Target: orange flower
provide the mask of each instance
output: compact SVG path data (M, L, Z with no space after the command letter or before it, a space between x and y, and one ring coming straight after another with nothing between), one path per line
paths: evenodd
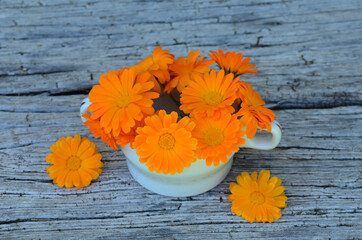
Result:
M124 133L122 130L121 133L118 135L117 140L117 144L124 146L130 143L131 148L134 148L133 145L135 138L137 134L137 131L136 131L138 127L143 127L144 125L144 119L141 120L143 121L137 121L134 127L132 128L131 129L129 133Z
M177 123L178 115L175 111L168 115L164 110L160 110L158 113L145 119L145 127L136 129L138 134L135 139L134 146L137 150L137 154L140 156L139 161L146 164L148 168L151 172L155 171L158 173L169 174L173 175L173 174L182 172L185 167L189 167L191 163L196 161L195 151L197 143L196 139L192 137L191 132L196 125L187 117L183 118Z
M227 156L231 156L232 152L237 152L239 149L239 145L245 144L245 139L240 137L246 133L241 130L239 121L235 117L230 114L222 115L219 119L213 118L207 118L197 117L194 119L196 126L192 133L193 135L198 141L196 152L199 159L205 159L207 166L213 164L219 167L220 161L225 164L228 160Z
M119 78L115 71L109 71L108 75L102 74L99 80L100 84L93 87L89 94L89 99L92 104L88 107L88 111L92 112L91 119L95 120L100 118L100 125L108 135L108 133L112 132L113 136L118 136L122 130L125 133L130 132L131 128L135 126L136 122L141 120L146 115L153 114L154 110L152 106L153 102L152 99L158 98L159 94L150 91L154 85L149 79L150 76L147 72L137 76L132 68L123 70Z
M82 114L82 118L83 117L88 120L83 124L86 126L90 129L90 133L93 133L95 138L97 138L101 137L101 140L106 143L108 147L110 147L114 150L118 150L116 140L114 136L110 133L107 134L101 127L100 124L100 120L98 119L95 120L91 119L91 115L87 114Z
M268 222L270 223L278 219L282 216L280 208L285 208L287 199L284 193L284 187L280 185L283 181L274 176L275 177L270 178L270 172L265 170L261 170L258 177L257 172L253 172L250 176L247 172L243 172L240 176L237 177L237 183L230 183L230 187L231 195L229 195L229 201L232 202L231 212L252 223L256 220L258 222L262 221L263 223Z
M180 93L187 86L190 80L194 80L194 76L202 76L202 74L210 71L209 66L215 62L212 60L202 60L204 56L202 56L198 59L197 59L200 54L200 49L196 52L193 50L188 54L187 61L183 56L177 59L174 63L169 66L169 68L172 72L171 71L172 80L166 85L165 90L166 92L171 93L172 90L177 87L177 89Z
M226 73L232 73L236 76L243 74L251 74L255 75L258 70L257 69L249 70L257 66L254 64L248 64L250 61L250 57L243 59L243 54L241 53L231 52L227 52L224 54L223 50L218 50L218 52L214 51L209 56L219 65L220 69L224 69Z
M225 76L223 69L216 73L214 69L209 73L205 73L202 77L198 76L195 76L195 80L189 83L189 86L185 88L181 95L181 104L180 109L186 113L190 113L193 115L197 114L201 114L209 116L213 116L222 112L227 112L231 113L235 111L232 105L238 95L236 94L237 90L239 77L233 80L234 76L233 74L229 74Z
M271 122L275 120L275 115L273 111L264 107L265 102L264 102L259 94L253 90L251 84L241 81L239 87L239 97L242 99L241 108L236 114L238 116L242 116L240 120L242 127L247 127L246 133L248 138L250 139L254 137L256 133L258 125L260 127L260 131L265 128L269 133L271 130Z
M70 136L66 138L62 137L53 145L50 148L52 152L46 157L46 161L54 165L47 167L47 171L54 184L56 184L60 187L70 188L74 186L79 189L89 185L92 179L97 179L103 170L100 169L104 164L100 161L102 157L100 153L97 152L97 147L86 137L81 139L77 133L74 138Z
M149 72L152 75L151 80L154 84L153 88L156 92L160 93L161 92L161 88L158 82L158 81L163 84L169 81L170 79L170 75L168 71L168 66L174 62L174 55L170 54L168 50L162 50L162 47L157 47L153 50L153 54L144 59L135 66L136 72L138 74L145 72Z

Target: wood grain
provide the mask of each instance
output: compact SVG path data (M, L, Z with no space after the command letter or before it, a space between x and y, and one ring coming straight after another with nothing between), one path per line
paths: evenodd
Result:
M362 235L361 212L362 188L362 87L361 80L362 18L360 1L252 1L114 1L110 0L70 1L40 1L0 0L0 133L2 137L0 144L0 239L239 239L244 238L267 239L358 239ZM283 128L282 142L276 149L269 151L243 149L238 152L231 172L220 185L208 192L191 198L171 198L153 194L135 182L128 171L122 151L110 151L100 140L93 138L79 119L79 105L102 73L134 64L151 53L156 44L168 49L178 57L193 49L200 49L203 54L219 49L243 52L245 56L250 56L260 71L256 76L243 76L244 80L250 82L275 112ZM282 180L288 200L281 219L272 224L250 224L230 212L229 192L228 187L242 171L250 172L268 169ZM80 190L59 188L53 185L45 170L49 165L44 158L50 151L49 146L61 137L78 133L91 138L97 145L103 157L103 174L88 187Z

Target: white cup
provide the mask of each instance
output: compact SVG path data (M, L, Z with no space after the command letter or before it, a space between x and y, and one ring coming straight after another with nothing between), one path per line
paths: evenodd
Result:
M220 163L219 167L211 166L207 166L205 160L201 159L191 164L190 168L185 168L183 172L172 175L168 174L159 174L155 172L150 172L145 164L141 164L135 149L132 149L129 144L121 147L121 149L126 158L127 164L130 172L134 179L144 187L151 191L162 195L174 197L184 197L197 195L205 192L215 187L226 177L230 170L232 165L234 153L230 156L228 156L228 163ZM275 148L279 143L281 139L281 128L278 122L275 121L270 124L272 128L270 133L264 136L257 135L251 139L244 137L246 141L244 145L238 146L241 148L250 148L262 150L269 150ZM89 99L87 98L83 100L80 110L80 114L87 113L87 109L90 104ZM163 106L163 108L170 109L174 108L174 106ZM87 120L82 117L83 122Z

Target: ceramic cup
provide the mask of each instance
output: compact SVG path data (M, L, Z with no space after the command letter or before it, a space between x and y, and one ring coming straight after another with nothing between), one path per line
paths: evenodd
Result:
M121 146L121 149L126 158L127 164L130 172L134 179L144 187L151 191L162 195L174 197L184 197L197 195L205 192L215 187L226 177L230 170L233 162L234 153L230 156L228 156L228 162L224 164L222 162L218 167L212 166L207 166L206 161L201 159L191 164L190 168L185 168L183 172L172 175L168 174L159 174L155 172L150 172L145 164L141 164L135 149L132 149L129 144L125 146ZM246 142L239 148L250 148L262 150L269 150L274 148L279 144L281 137L281 129L279 124L275 121L271 123L272 128L271 132L266 135L257 135L252 139L247 139L245 136ZM155 109L164 109L168 112L175 110L177 111L177 107L171 104L167 96L163 95L154 104ZM87 98L83 100L80 110L81 113L87 113L87 109L90 104L89 99ZM83 123L85 120L82 116Z

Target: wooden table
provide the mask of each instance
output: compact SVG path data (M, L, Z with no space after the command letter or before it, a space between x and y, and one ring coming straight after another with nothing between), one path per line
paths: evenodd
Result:
M2 137L0 144L0 239L61 239L65 238L140 239L237 239L245 238L356 239L362 236L361 184L362 106L361 56L362 40L362 1L319 1L204 1L111 1L90 0L84 1L0 0L0 133ZM242 76L244 80L250 82L274 111L283 128L283 136L279 147L271 151L243 150L238 152L231 172L221 184L207 193L187 198L164 197L147 191L132 178L127 168L124 156L121 151L111 151L99 139L94 139L79 119L79 106L93 85L97 84L100 74L134 64L151 53L156 44L165 47L177 56L185 55L192 49L200 49L203 54L219 49L243 52L245 56L250 56L260 71L256 76ZM249 223L231 213L228 187L243 170L249 172L268 169L282 180L288 200L281 219L271 224ZM103 156L104 167L101 176L88 187L80 190L60 188L52 184L45 169L49 165L45 160L51 145L61 137L78 134L92 138Z

